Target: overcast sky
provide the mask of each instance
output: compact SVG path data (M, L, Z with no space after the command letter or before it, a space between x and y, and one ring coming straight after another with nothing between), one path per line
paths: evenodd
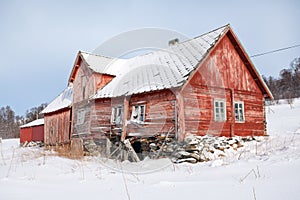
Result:
M104 1L70 1L26 1L0 0L0 107L9 105L20 115L24 115L25 111L44 102L48 103L60 93L67 85L68 78L78 51L82 50L90 52L112 37L124 32L147 27L152 27L172 30L192 38L229 23L250 56L255 54L289 46L300 44L300 4L298 0L242 1L192 1L187 0L181 1L166 1L159 0L143 1L133 0L127 1L123 0L117 1L110 0ZM259 72L264 75L278 76L279 71L284 67L288 67L293 58L300 57L300 47L289 50L254 58L252 60Z

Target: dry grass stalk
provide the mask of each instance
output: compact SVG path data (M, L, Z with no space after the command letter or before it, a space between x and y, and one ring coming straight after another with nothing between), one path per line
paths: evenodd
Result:
M128 188L126 179L124 173L122 166L122 163L118 161L118 163L119 163L122 175L122 176L124 183L125 188L128 200L132 199L130 197L130 196Z
M8 177L11 169L13 160L14 158L15 153L15 149L14 147L13 152L10 164L7 174L6 178L7 177Z

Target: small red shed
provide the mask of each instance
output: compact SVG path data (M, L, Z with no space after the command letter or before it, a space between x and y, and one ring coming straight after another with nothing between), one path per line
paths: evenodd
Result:
M37 119L27 124L20 126L20 143L35 141L44 141L44 119Z
M72 88L73 87L69 86L48 105L41 113L45 114L44 115L44 144L47 145L51 145L64 144L69 142L70 140L71 107L72 101Z

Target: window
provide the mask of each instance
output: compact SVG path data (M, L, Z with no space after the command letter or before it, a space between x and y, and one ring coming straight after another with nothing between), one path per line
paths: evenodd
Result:
M85 114L85 110L81 109L82 110L78 110L77 113L77 124L79 125L84 123Z
M224 99L215 99L214 102L214 117L215 121L226 121L226 103Z
M86 77L84 76L81 77L82 91L82 98L85 99L86 99Z
M235 119L236 122L243 122L245 121L244 112L244 103L242 102L234 102Z
M123 120L122 117L123 119L123 107L121 106L117 107L113 107L112 110L112 115L111 122L114 124L122 124Z
M145 105L136 105L132 107L132 112L131 119L132 121L143 122L145 121Z

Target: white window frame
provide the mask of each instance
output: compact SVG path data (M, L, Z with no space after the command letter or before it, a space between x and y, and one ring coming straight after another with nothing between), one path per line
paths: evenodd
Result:
M114 124L122 124L123 122L123 106L116 106L118 107L114 107L112 108L111 123Z
M245 121L244 103L243 101L234 101L234 105L232 106L234 106L235 122L240 123L244 123ZM237 108L236 106L237 104Z
M144 123L145 121L146 105L144 104L141 104L137 105L133 105L132 108L131 121L137 122L140 123Z
M214 100L213 104L214 103L213 107L214 109L214 120L217 122L222 122L226 121L227 117L226 116L226 100L224 99L214 99Z
M84 109L81 109L77 111L77 125L83 124L84 122L85 117L85 113L86 113Z

